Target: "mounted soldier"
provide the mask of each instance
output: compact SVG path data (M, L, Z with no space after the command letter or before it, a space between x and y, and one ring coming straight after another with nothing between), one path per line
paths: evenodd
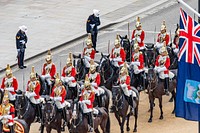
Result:
M61 79L64 83L68 85L69 89L72 91L73 95L73 101L76 97L77 98L78 91L77 88L77 83L75 78L76 74L76 70L74 66L72 64L72 54L70 51L69 56L67 59L66 67L65 65L62 72L62 74Z
M45 86L44 88L45 84L45 80L50 87L52 84L52 80L54 80L54 78L56 71L56 67L54 63L52 62L52 58L51 51L49 50L47 55L45 59L46 61L47 62L43 64L43 66L41 78L43 84L43 88L47 89ZM47 92L49 91L47 90L46 90Z
M91 84L87 75L86 75L84 84L84 88L81 93L81 98L80 96L79 104L80 102L82 106L81 106L83 110L83 112L87 117L88 115L88 132L93 132L94 128L93 119L93 103L95 99L95 93L92 89L92 88Z
M132 34L132 38L131 38L134 43L132 44L135 44L137 42L139 46L140 49L138 49L144 53L145 46L143 40L144 42L145 34L145 33L143 29L142 28L141 21L140 23L140 19L141 18L137 17L136 23L135 27L137 28L133 30Z
M142 53L143 52L138 51L140 50L140 47L137 42L134 44L134 53L132 55L132 60L131 65L133 65L134 73L135 77L138 81L138 88L136 89L140 90L144 89L142 88L143 86L143 76L142 76L144 73L144 57Z
M52 94L51 92L50 98L55 101L55 104L58 110L58 112L61 112L62 114L62 118L63 116L64 121L62 129L64 132L65 123L66 125L67 121L66 111L65 107L70 107L70 103L66 101L65 100L66 94L66 90L64 86L63 87L62 82L59 77L59 74L57 73L54 86L52 89Z
M14 105L10 103L9 102L9 91L5 90L5 91L2 104L0 106L0 120L2 124L8 126L10 130L10 133L15 133L13 123L14 125L15 110Z
M18 88L18 82L16 78L16 77L13 76L12 71L9 64L7 64L5 77L3 78L1 86L1 90L4 91L8 91L9 101L11 104L15 106L16 95L16 91Z
M34 66L32 66L32 69L30 75L30 80L28 82L27 87L26 94L25 94L32 104L36 111L34 112L36 112L36 116L37 116L36 122L41 122L42 117L41 104L42 100L40 98L40 93L39 95L40 89L40 83L37 78L36 75L36 74L34 70Z
M178 54L179 50L179 32L180 28L178 24L177 25L177 29L176 27L174 39L172 45L173 50L175 54Z
M164 83L165 93L167 95L169 95L169 69L168 69L170 65L170 59L168 55L168 53L166 49L166 47L162 47L159 52L160 52L160 56L159 54L158 56L155 63L155 67L154 69L158 72L159 76L160 79L164 79Z
M124 62L126 59L126 54L124 50L121 46L120 44L119 35L117 35L115 41L115 46L112 50L112 52L110 56L110 60L113 66L115 72L114 73L115 77L116 76L118 76L119 72L119 67L122 67L124 63ZM119 77L115 78L117 79Z
M85 47L83 53L84 63L85 65L87 70L87 74L89 72L90 64L90 60L95 58L95 53L96 53L94 48L91 46L93 46L91 38L91 34L89 34L87 40L86 45L87 45L86 49Z
M169 36L166 31L166 25L164 20L163 23L162 22L160 33L158 35L157 41L155 46L157 49L157 53L159 54L160 47L161 49L164 45L164 47L168 46L170 37Z
M87 75L91 84L92 89L95 93L95 98L97 98L99 108L100 107L102 107L102 95L106 92L100 87L99 87L101 80L101 78L100 73L96 72L96 66L93 60L91 60L90 65L91 63L89 73Z

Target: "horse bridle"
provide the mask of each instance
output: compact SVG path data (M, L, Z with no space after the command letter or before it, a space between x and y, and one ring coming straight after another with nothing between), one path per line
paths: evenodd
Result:
M72 122L71 122L72 126L75 128L78 127L81 123L83 121L83 118L80 118L79 122L77 124L74 124L75 122L73 122L73 121L77 120L75 118L72 118ZM78 108L75 110L76 111L76 110L79 110L79 105L78 105ZM84 117L82 116L82 117ZM74 110L73 111L74 111ZM80 112L79 112L80 113Z
M19 111L19 116L22 109L23 110L24 110L26 106L26 109L24 113L21 117L22 119L27 113L30 105L31 104L27 101L25 105L23 107L17 108L16 107L16 111ZM19 97L23 97L23 95L18 95ZM26 97L25 96L25 98L26 98ZM27 104L28 104L28 105L27 106Z
M44 122L47 122L49 124L55 120L55 117L57 112L55 111L56 112L55 115L52 111L51 115L52 114L50 117L50 119L44 119ZM54 111L56 107L54 106L56 105L50 105L53 107L53 111ZM45 116L46 116L47 113L45 111ZM43 117L45 118L47 117Z
M149 80L148 82L148 86L147 89L148 87L151 92L154 91L155 87L156 88L158 84L158 79L155 75L154 78L155 76L154 80ZM155 85L152 89L152 84L155 83Z
M117 111L120 109L122 109L123 103L123 99L122 101L123 96L120 92L119 94L118 92L115 99L115 101L113 101L113 106L115 106ZM118 102L120 102L121 100L121 103ZM119 89L121 89L120 87ZM121 97L120 95L121 94ZM118 97L119 97L119 98L118 99ZM115 105L115 103L116 103L116 104ZM118 106L119 105L121 106Z
M114 72L112 68L110 67L108 67L105 71L103 68L102 66L100 70L102 73L103 82L105 83L110 80L113 76ZM113 71L112 72L109 78L107 79L105 79L105 73L109 70ZM106 61L106 60L105 59L105 61Z

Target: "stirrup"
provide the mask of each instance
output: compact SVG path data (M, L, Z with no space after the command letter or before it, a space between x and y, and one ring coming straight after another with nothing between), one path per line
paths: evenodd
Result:
M94 131L93 126L92 128L89 124L88 126L88 131L89 133L93 133Z
M165 95L169 96L169 91L167 90L165 90Z

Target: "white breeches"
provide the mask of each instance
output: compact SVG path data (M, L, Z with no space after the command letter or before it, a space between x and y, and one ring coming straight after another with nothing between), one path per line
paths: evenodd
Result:
M136 97L136 93L132 90L128 90L128 88L126 84L121 84L121 87L123 91L126 96L130 97L131 94L133 97Z
M69 102L65 101L62 103L59 101L55 101L55 103L58 109L61 109L67 106L68 107L70 107L71 106Z
M16 100L16 94L12 94L11 92L8 93L9 99L9 100L13 101Z
M92 86L93 90L97 96L101 96L100 95L105 93L105 90L100 87L97 88L99 89L96 89L93 87Z
M49 86L50 85L52 84L51 79L51 78L50 74L45 74L47 75L41 75L41 80L44 82L46 80Z

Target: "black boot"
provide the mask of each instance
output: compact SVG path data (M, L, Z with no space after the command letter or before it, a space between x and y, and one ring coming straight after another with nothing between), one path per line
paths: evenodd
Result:
M165 78L164 86L165 88L165 95L169 96L169 78Z
M36 122L39 122L40 124L42 117L42 113L41 109L40 104L36 104L35 107L36 105L36 118L37 116Z
M102 107L102 96L100 94L98 97L97 95L98 107Z
M10 133L15 133L14 128L14 126L9 126L10 130Z
M93 123L93 119L92 112L89 112L88 115L88 132L90 133L94 131L93 126L94 128Z
M62 127L61 126L61 131L65 131L65 127L67 123L66 109L64 107L62 110L62 116L64 121Z

